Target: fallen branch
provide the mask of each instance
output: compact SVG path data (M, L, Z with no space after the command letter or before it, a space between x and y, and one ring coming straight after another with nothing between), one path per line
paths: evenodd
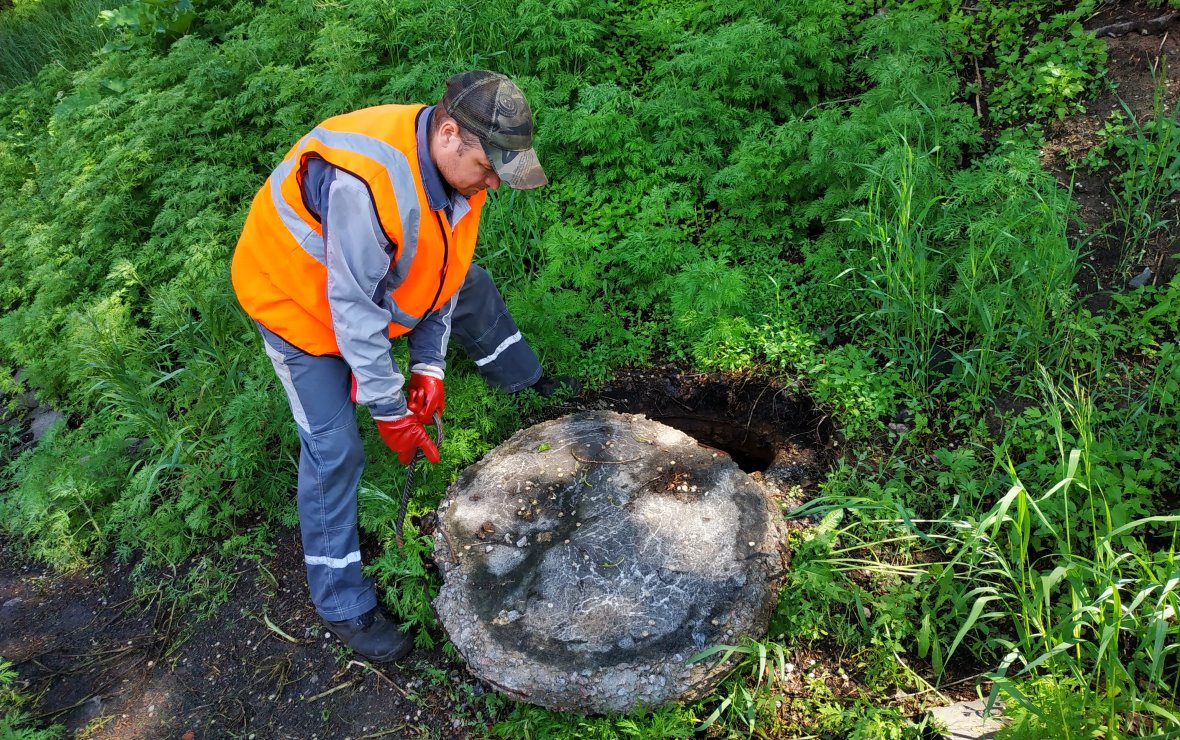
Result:
M440 521L437 526L436 531L440 533L445 541L450 554L450 561L452 565L457 565L459 562L458 552L450 538L445 527Z
M38 721L46 718L55 716L76 708L84 704L95 697L100 697L100 701L102 695L115 684L117 677L108 680L98 685L93 687L91 692L78 701L66 707L55 710L48 711L29 717L33 721ZM127 669L134 668L136 664L133 664ZM117 693L111 695L117 697Z
M585 459L580 457L571 451L571 456L578 462L585 464L627 464L635 462L643 458L641 456L626 460L605 460Z
M351 688L362 679L356 678L340 684L304 700L306 703L312 703L347 688Z
M851 102L859 100L858 96L841 99L821 102L806 110L798 119L802 120L813 111L825 106Z
M899 692L900 697L906 699L915 698L940 689L944 689L981 678L987 676L986 672L962 678L942 684L936 688L928 682L925 682L928 688L915 692L910 693L904 692ZM939 696L944 696L940 692Z
M952 703L951 700L936 687L911 668L896 652L893 652L894 657L903 668L920 683L927 687L921 693L933 692L944 702L948 704Z
M140 646L128 645L117 650L100 652L77 664L71 666L63 671L67 674L76 673L85 669L89 670L112 663L121 659L129 653L134 653L142 649ZM143 660L144 656L140 654L138 662Z
M1148 34L1164 32L1173 20L1180 17L1180 13L1171 13L1149 20L1139 19L1111 24L1095 29L1094 33L1096 37L1109 36L1119 36L1137 31L1143 34Z
M978 56L972 56L973 59L977 89L975 95L975 106L978 118L983 119L982 113L981 100L983 86L980 70Z
M29 719L34 721L43 719L63 713L76 708L84 704L99 695L98 691L87 695L75 703L59 709L45 712L40 714L31 716Z
M64 653L58 657L67 659L82 658L90 658L92 659L113 654L121 654L128 651L151 646L159 641L158 637L153 637L137 642L134 640L128 642L127 644L112 648L86 653Z

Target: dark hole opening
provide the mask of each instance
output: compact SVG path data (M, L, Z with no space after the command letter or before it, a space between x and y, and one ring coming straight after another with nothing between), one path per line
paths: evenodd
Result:
M666 416L653 416L653 419L684 432L702 444L726 452L744 472L749 473L765 471L773 463L778 447L774 436L758 425L742 426L728 420L680 415Z
M745 473L774 473L779 477L813 479L816 468L826 467L828 443L834 431L831 423L810 398L777 380L718 374L681 373L670 367L656 372L621 371L612 382L599 391L579 398L581 409L604 408L626 413L639 413L686 433L703 445L726 452Z

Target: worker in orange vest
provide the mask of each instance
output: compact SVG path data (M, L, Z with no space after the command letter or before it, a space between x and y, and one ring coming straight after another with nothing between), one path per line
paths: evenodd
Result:
M547 396L562 383L543 374L539 361L518 330L488 272L471 263L486 189L505 183L523 190L548 183L532 145L533 117L525 96L508 77L479 69L450 77L439 105L383 105L329 118L298 141L256 194L233 257L232 280L239 302L258 325L265 349L285 389L301 441L297 498L306 569L312 600L329 629L362 656L381 662L399 659L412 650L412 638L380 610L371 579L363 576L357 526L357 487L365 461L353 404L366 405L384 442L407 465L418 450L436 464L440 454L423 425L445 409L445 356L452 333L491 385L511 393L531 386ZM391 354L391 338L406 336L411 364L408 385Z

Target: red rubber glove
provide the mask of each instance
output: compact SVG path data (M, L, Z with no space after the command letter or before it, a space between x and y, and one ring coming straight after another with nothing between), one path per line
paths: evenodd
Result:
M445 393L443 381L430 375L416 373L411 375L407 396L407 405L421 424L432 423L433 416L436 412L441 417L445 407Z
M428 435L424 427L413 415L392 421L375 420L381 437L390 449L397 454L401 464L407 465L412 461L415 451L421 448L427 460L436 465L440 460L439 452L435 444Z

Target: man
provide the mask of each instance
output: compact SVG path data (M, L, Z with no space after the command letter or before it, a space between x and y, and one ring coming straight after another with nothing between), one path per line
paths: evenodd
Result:
M544 377L536 356L522 337L487 272L471 264L485 190L503 183L526 190L548 183L532 146L532 114L523 93L509 78L485 70L451 76L439 105L376 106L328 119L300 140L274 170L254 200L233 258L232 279L239 302L260 327L266 351L285 389L299 432L298 511L311 599L328 628L355 651L375 661L397 660L411 651L412 639L383 615L370 579L361 575L356 492L365 459L353 404L367 405L385 444L407 465L419 449L435 464L440 454L423 426L444 409L445 354L452 332L490 384L511 393L531 386L548 395L558 383ZM390 353L391 338L405 335L411 362L408 385Z

